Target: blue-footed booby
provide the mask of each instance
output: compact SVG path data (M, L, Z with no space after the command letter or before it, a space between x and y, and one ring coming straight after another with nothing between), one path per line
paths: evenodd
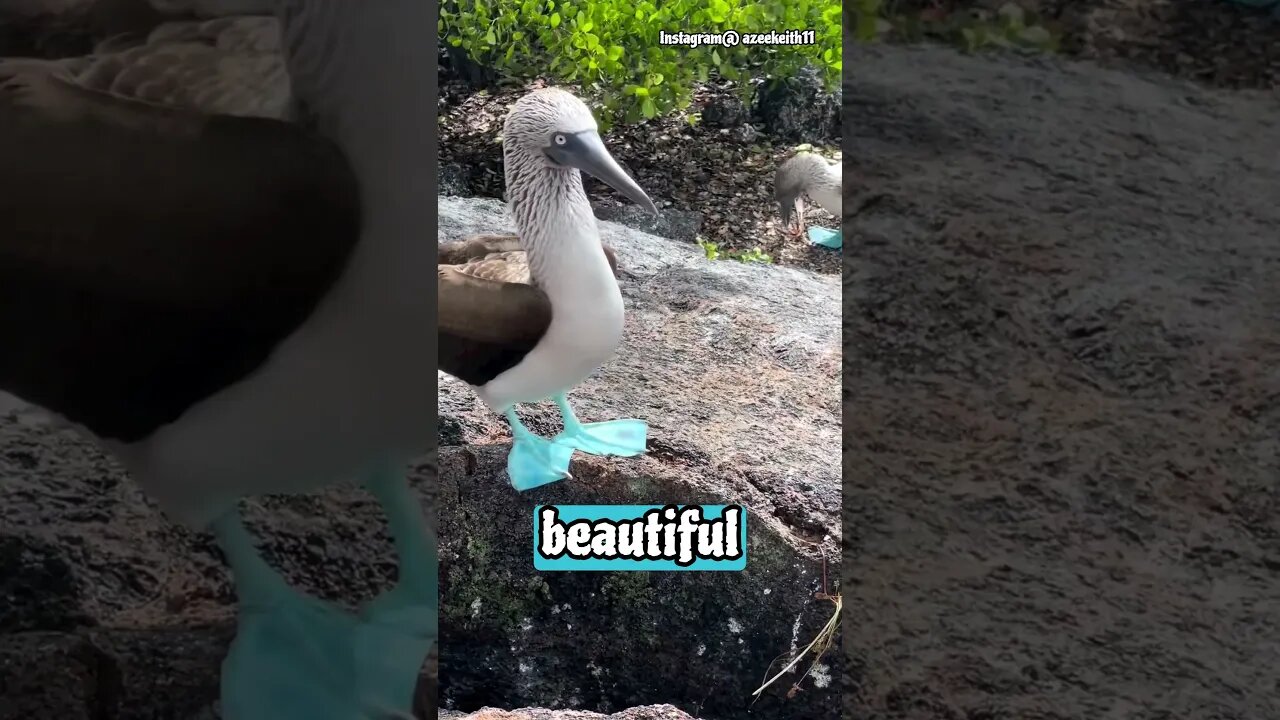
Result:
M557 88L542 88L524 95L512 108L504 124L503 139L507 199L518 230L516 236L490 236L440 248L440 368L473 385L482 401L495 412L506 414L514 436L507 466L514 488L525 490L570 477L568 467L574 449L597 455L635 456L645 451L647 431L644 421L629 419L583 424L576 416L565 394L611 358L621 342L624 322L623 298L615 276L615 257L603 247L594 215L584 190L580 171L590 173L656 215L657 207L607 152L588 107L571 93ZM565 427L551 440L539 437L521 423L514 405L548 400L556 401Z
M803 197L807 196L839 221L842 219L842 162L830 163L818 154L801 151L786 161L777 170L775 176L775 198L779 204L784 229L797 238L803 236L805 229ZM791 231L793 212L796 222L795 229Z
M180 45L81 62L0 62L0 338L0 388L64 417L100 441L174 520L215 534L233 572L240 603L239 629L221 674L224 718L334 719L409 712L421 664L436 636L436 542L403 475L406 464L431 450L433 376L430 332L437 315L426 277L432 257L431 146L422 128L434 119L429 8L419 0L281 0L276 7L289 92L311 115L316 132L267 116L285 106L242 113L161 104L157 98L195 86L191 77L168 84L146 81L145 74L184 58ZM397 586L355 616L297 592L261 559L238 513L242 496L306 492L349 479L363 479L383 506L400 561ZM208 71L226 70L226 63L208 62ZM85 70L118 75L109 82Z

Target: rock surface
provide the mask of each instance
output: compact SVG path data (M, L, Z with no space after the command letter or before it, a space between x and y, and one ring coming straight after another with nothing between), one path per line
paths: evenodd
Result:
M584 418L634 412L653 425L651 452L643 459L578 461L575 481L520 497L505 484L505 426L478 405L467 388L442 380L444 462L442 614L447 682L443 695L460 707L537 705L612 710L667 701L705 720L745 716L752 692L775 656L809 640L831 610L811 595L821 589L822 547L830 558L829 583L839 582L835 443L838 425L835 279L783 268L707 262L697 247L602 222L606 237L619 250L632 320L624 354L573 395ZM0 401L0 554L5 572L0 578L0 718L72 718L217 717L218 671L233 630L234 599L229 577L210 538L171 526L112 461L74 431L36 410L9 399ZM750 506L749 566L744 573L549 575L540 583L528 564L530 503L553 499L583 502L742 501ZM356 488L337 488L317 496L247 502L249 522L260 534L265 555L294 581L323 597L355 603L385 587L395 565L376 504ZM786 678L754 706L777 717L833 718L838 705L829 675L840 672L837 657L793 699L784 701ZM494 201L443 200L442 228L456 232L503 227L501 206ZM438 496L426 464L413 477L425 503ZM552 417L544 408L534 426Z
M221 662L233 633L234 597L228 573L210 537L191 533L170 524L113 462L73 430L9 398L0 398L0 631L0 720L130 720L136 718L190 718L202 713L215 718ZM395 561L377 503L355 488L335 488L317 496L254 500L244 504L265 556L293 582L319 596L348 605L368 599L389 584ZM434 503L436 486L429 462L416 465L410 478L429 509ZM433 693L428 662L420 690L424 712Z
M840 114L841 91L828 92L818 69L806 66L792 76L761 84L754 101L754 112L766 131L774 136L798 143L818 143L841 136L842 126Z
M855 179L845 192L879 191L885 199L845 223L845 559L848 641L847 718L1280 718L1280 623L1275 612L1280 576L1280 174L1280 105L1274 95L1209 91L1166 78L1105 71L1084 63L973 57L938 48L866 48L845 42L854 76L843 92Z
M588 712L539 709L527 709L510 711L488 708L465 714L451 711L441 711L440 720L699 720L670 705L655 705L634 708L609 715Z
M703 222L702 213L674 208L662 208L658 217L651 216L645 209L632 204L618 205L605 205L597 203L592 206L597 219L611 221L663 237L692 243L696 241Z
M569 396L584 421L635 415L650 424L650 452L636 459L574 458L574 479L519 495L509 487L504 465L510 441L506 421L482 406L469 387L441 376L441 690L442 706L465 710L488 706L586 707L606 711L664 701L708 720L763 716L822 720L838 716L838 696L828 664L790 701L782 696L799 675L781 681L751 708L751 694L776 656L809 641L830 615L831 606L812 597L822 586L822 553L827 553L830 588L836 583L840 496L836 451L839 430L837 285L833 277L784 268L707 260L698 247L601 221L602 236L618 253L629 319L618 356ZM531 564L533 505L546 504L742 502L748 506L748 566L742 573L536 573ZM439 199L441 240L511 228L502 205L492 199ZM521 410L530 428L551 435L558 427L558 414L550 404Z

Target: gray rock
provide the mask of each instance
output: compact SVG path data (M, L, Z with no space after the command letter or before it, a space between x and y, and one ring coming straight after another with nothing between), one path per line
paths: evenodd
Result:
M438 171L438 180L439 194L451 196L468 196L472 194L469 185L468 173L460 164L456 163L440 164Z
M234 624L228 620L213 625L184 628L158 628L139 630L115 629L95 629L81 633L95 648L98 659L99 683L96 701L104 717L120 718L155 717L194 718L214 711L220 690L218 682L222 662L234 634Z
M100 682L97 654L85 639L73 634L50 632L31 632L0 636L0 720L26 720L38 718L58 718L62 720L97 720L100 716L97 712Z
M781 140L800 143L817 143L841 137L840 107L842 103L840 91L828 92L817 69L806 66L791 77L777 78L763 84L757 89L754 107L755 119L762 123L767 134Z
M602 238L617 250L629 316L627 333L617 358L570 395L584 420L634 416L650 423L650 453L637 459L574 458L574 480L519 495L509 487L504 465L510 437L504 421L483 407L469 387L443 376L440 385L440 415L458 446L441 449L442 646L467 648L467 652L443 653L440 670L442 702L445 707L520 706L591 707L601 711L663 701L719 720L747 717L752 693L777 655L811 638L830 615L832 605L813 599L822 586L822 550L827 552L831 588L837 582L840 496L838 460L840 414L838 286L835 279L793 269L708 261L698 247L601 221ZM748 570L741 573L535 573L530 564L532 507L545 504L743 502L750 508ZM837 717L839 691L828 678L841 659L830 657L816 686L786 701L786 679L749 709L760 716L822 720ZM493 200L439 198L440 239L510 228L501 205ZM549 434L558 427L554 407L534 407L522 412L531 427Z
M718 128L735 128L751 121L751 108L735 94L727 91L719 91L711 95L700 110L701 122L709 127Z
M597 219L612 221L628 227L663 237L693 243L702 227L703 214L698 212L673 208L661 208L657 218L635 204L615 205L599 205L592 206Z
M582 711L533 708L510 711L487 707L471 713L464 713L452 711L442 711L439 716L440 720L699 720L670 705L654 705L633 708L609 715Z
M168 523L123 471L92 443L41 412L0 395L0 569L0 720L25 720L48 717L125 719L207 717L218 694L221 662L233 632L234 598L229 575L209 535L196 535ZM340 486L314 496L246 501L246 516L259 536L264 555L296 584L321 597L349 603L367 599L388 586L395 564L378 506L364 492ZM431 462L423 460L410 477L427 507L433 507L437 487ZM421 694L434 696L429 661L420 684Z
M36 537L0 535L0 568L4 568L0 580L0 632L10 633L31 630L65 630L84 623L88 619L79 602L83 589L71 563L59 552L58 548ZM11 451L11 457L22 458L21 451Z
M731 136L740 143L749 144L758 140L761 136L760 131L753 125L749 123L744 123L733 129Z
M858 185L889 197L854 218L847 200L845 284L846 448L846 574L866 580L846 585L848 666L845 717L922 718L1280 717L1280 616L1257 608L1275 606L1280 552L1280 203L1280 104L1272 93L1215 92L1163 76L1105 71L1092 64L1005 54L969 55L937 47L867 46L847 41L846 130L858 144Z

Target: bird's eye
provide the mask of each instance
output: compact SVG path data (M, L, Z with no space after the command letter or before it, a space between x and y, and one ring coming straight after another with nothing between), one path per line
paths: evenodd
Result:
M554 136L554 141L556 145L563 146L567 143L567 139L563 134L558 134Z

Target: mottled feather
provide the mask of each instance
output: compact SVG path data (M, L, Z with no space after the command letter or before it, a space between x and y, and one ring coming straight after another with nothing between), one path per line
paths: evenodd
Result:
M801 151L783 163L775 173L775 198L782 204L788 204L803 195L807 195L836 218L841 217L842 163L831 163L819 155Z
M274 100L215 92L179 91L181 74L151 69L146 53L134 53L113 66L105 57L56 61L0 61L0 215L0 337L22 339L0 353L0 388L80 423L102 438L132 442L261 364L279 340L304 321L342 271L360 233L358 190L348 163L336 146L291 123L258 117ZM227 67L211 60L209 40L165 56L154 43L151 62L182 64L180 57L203 58L186 66L191 88L223 88L225 79L202 84L199 78Z
M516 365L534 347L550 325L552 309L549 298L533 284L526 255L515 234L483 234L440 245L438 258L440 369L473 385L479 386ZM617 271L616 254L610 247L602 246L615 275Z

